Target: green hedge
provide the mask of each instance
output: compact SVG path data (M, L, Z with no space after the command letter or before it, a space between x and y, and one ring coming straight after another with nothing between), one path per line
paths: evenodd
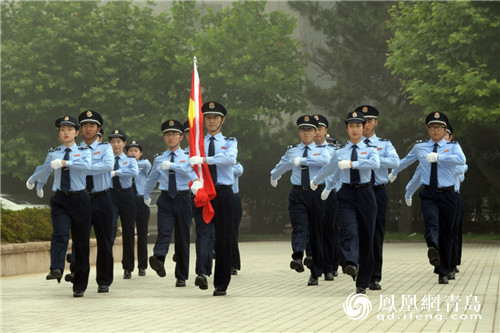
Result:
M12 210L4 209L1 210L1 243L20 243L32 241L46 241L50 240L52 232L50 209L30 208L24 208L26 209L16 211Z

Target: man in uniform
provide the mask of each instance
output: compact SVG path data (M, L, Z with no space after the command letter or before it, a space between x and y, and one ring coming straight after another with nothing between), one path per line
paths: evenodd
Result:
M363 105L356 108L356 112L362 112L366 121L363 133L363 139L365 144L376 147L380 158L380 169L372 171L372 177L371 181L377 204L377 211L373 243L374 264L369 289L374 290L381 290L380 282L382 278L383 249L383 245L385 234L385 224L388 201L387 191L385 187L388 182L388 168L393 169L399 167L399 157L395 149L389 140L380 138L374 133L378 124L378 118L379 112L375 107L368 105Z
M420 172L420 184L425 187L420 193L421 207L425 224L425 232L424 237L428 247L427 253L430 264L435 267L434 272L439 275L438 284L448 284L448 276L453 269L451 258L452 254L454 221L458 198L454 185L455 181L456 167L465 165L466 159L459 144L455 142L448 142L444 139L449 121L447 117L443 112L432 112L426 118L427 129L430 137L429 141L418 141L406 157L401 160L398 168L392 170L389 179L394 182L398 173L418 160L420 164L417 168Z
M297 118L298 133L301 140L301 144L289 145L285 154L271 172L271 185L275 188L282 175L292 169L291 181L292 187L289 197L288 209L292 226L292 260L289 267L298 272L304 272L303 260L309 233L311 235L320 235L324 221L324 205L321 201L320 196L311 191L310 180L322 166L326 165L330 159L330 155L326 147L318 147L315 143L315 139L318 122L313 116L305 115ZM319 276L323 274L322 245L322 240L316 237L310 244L312 253L311 272L308 285L317 285ZM319 187L323 188L324 184Z
M233 169L237 161L237 140L233 138L224 137L221 132L221 128L226 118L227 111L225 107L219 103L214 101L210 101L202 105L202 111L204 118L204 122L207 133L204 139L205 157L197 156L191 156L190 161L191 165L207 163L210 170L211 177L216 189L216 196L211 202L215 213L214 217L210 223L214 223L215 231L215 248L216 256L214 276L214 296L221 296L226 295L226 291L231 279L232 245L234 230L233 210L234 198L234 194L232 190L232 186L234 182L234 176ZM203 282L198 276L195 284L201 287L202 284L206 284L206 277Z

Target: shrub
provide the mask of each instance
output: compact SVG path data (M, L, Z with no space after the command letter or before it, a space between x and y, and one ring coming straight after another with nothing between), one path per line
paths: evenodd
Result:
M30 208L24 208L26 209L16 211L12 210L4 209L1 210L1 243L19 243L33 241L46 241L50 240L52 232L50 209Z

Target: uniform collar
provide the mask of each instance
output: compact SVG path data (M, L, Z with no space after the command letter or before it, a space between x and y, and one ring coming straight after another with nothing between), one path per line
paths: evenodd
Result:
M217 140L221 140L223 137L222 132L219 132L219 133L212 137L216 138L214 139ZM208 139L213 135L208 134L206 135L207 139Z
M363 136L362 139L363 144L366 139L370 140L370 142L376 142L378 140L378 136L377 138L376 134L373 135L369 138L367 138Z
M305 144L301 142L299 145L300 148L302 149L307 146L307 147L311 149L315 147L316 147L316 146L315 142L314 142L309 145L305 145Z
M76 151L78 149L78 145L75 143L69 147L67 147L63 144L61 144L61 148L64 152L66 148L70 148L72 152L73 151Z
M179 154L179 152L181 149L179 145L178 148L174 151L173 152L177 157ZM168 154L168 156L170 156L172 152L171 150L167 150Z

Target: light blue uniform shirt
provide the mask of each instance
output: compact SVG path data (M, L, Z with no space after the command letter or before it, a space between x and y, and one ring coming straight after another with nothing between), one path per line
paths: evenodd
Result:
M233 169L234 178L234 182L232 188L234 194L238 194L239 192L239 178L243 173L244 171L242 165L238 162L237 162Z
M342 160L351 160L353 142L348 141L346 145L342 148L334 151L334 155L331 158L329 163L319 171L317 175L312 179L315 184L320 184L322 180L333 174L333 181L326 187L330 190L332 186L331 183L351 184L350 175L350 168L342 170L338 168L338 163ZM361 141L357 145L357 161L352 161L352 169L359 169L360 179L360 183L368 183L371 179L371 170L377 170L380 166L380 158L375 147L368 146Z
M149 172L151 169L151 164L148 159L144 159L137 161L139 173L138 175L134 177L134 180L137 192L137 196L143 196L144 194L144 189L145 185Z
M306 145L302 143L288 146L285 154L271 172L271 180L277 180L285 173L290 170L292 170L292 172L290 180L293 185L301 186L301 166L308 166L309 176L311 180L321 168L327 164L330 159L330 155L327 148L317 146L314 142L308 145L308 157L301 157L303 156ZM301 162L299 166L295 166L294 162L296 157L300 157Z
M421 179L420 163L417 167L413 176L406 186L405 199L411 199L413 195L418 189L421 185ZM467 171L468 167L467 165L460 165L455 167L455 179L454 190L459 193L460 188L460 184L464 179L464 173Z
M116 170L116 175L119 179L120 184L123 189L127 189L132 187L132 179L139 174L138 165L136 159L132 157L127 156L123 151L119 156L119 169Z
M237 147L237 140L234 138L226 138L220 132L215 136L214 144L215 152L214 156L208 156L208 152L211 135L207 134L204 138L204 145L207 164L212 165L216 164L217 174L217 182L213 185L233 185L234 181L234 177L233 168L237 161L238 150Z
M61 189L61 172L63 168L69 168L70 174L70 191L80 191L85 189L86 185L86 176L91 167L91 158L89 149L83 147L79 147L76 143L70 146L69 160L66 161L66 167L60 168L54 171L54 180L52 189L54 192ZM49 149L46 159L43 165L37 167L33 175L28 179L31 184L37 182L37 190L41 190L47 182L48 178L53 170L50 164L53 161L58 159L63 160L66 153L66 146L63 145Z
M110 173L114 167L114 156L112 148L109 143L99 143L96 139L93 143L88 146L90 153L92 157L92 163L91 170L87 174L93 176L93 182L94 186L91 192L99 192L110 189L111 185L111 177ZM86 144L82 142L82 146L86 146Z
M189 185L190 181L194 181L198 177L189 162L189 154L179 147L178 149L174 151L174 162L171 162L170 169L162 169L162 162L166 161L170 162L172 152L168 150L155 156L153 166L144 186L144 198L145 200L149 199L152 191L159 180L159 189L163 191L168 191L169 181L169 172L170 170L175 172L176 187L178 191L182 191L189 190Z
M466 159L460 146L457 142L448 142L443 139L438 144L437 152L438 154L437 170L438 174L438 187L447 187L455 185L455 170L456 166L465 165ZM426 160L426 156L434 150L434 141L432 139L422 142L417 142L407 156L400 161L400 166L391 172L396 175L403 170L418 160L420 163L420 185L428 186L430 181L431 163Z
M362 137L363 142L368 139L370 141L368 144L376 147L378 153L380 158L380 168L374 171L375 177L375 185L380 185L388 183L388 169L394 169L399 166L400 160L398 155L395 149L390 141L385 139L379 139L375 134L369 138Z

